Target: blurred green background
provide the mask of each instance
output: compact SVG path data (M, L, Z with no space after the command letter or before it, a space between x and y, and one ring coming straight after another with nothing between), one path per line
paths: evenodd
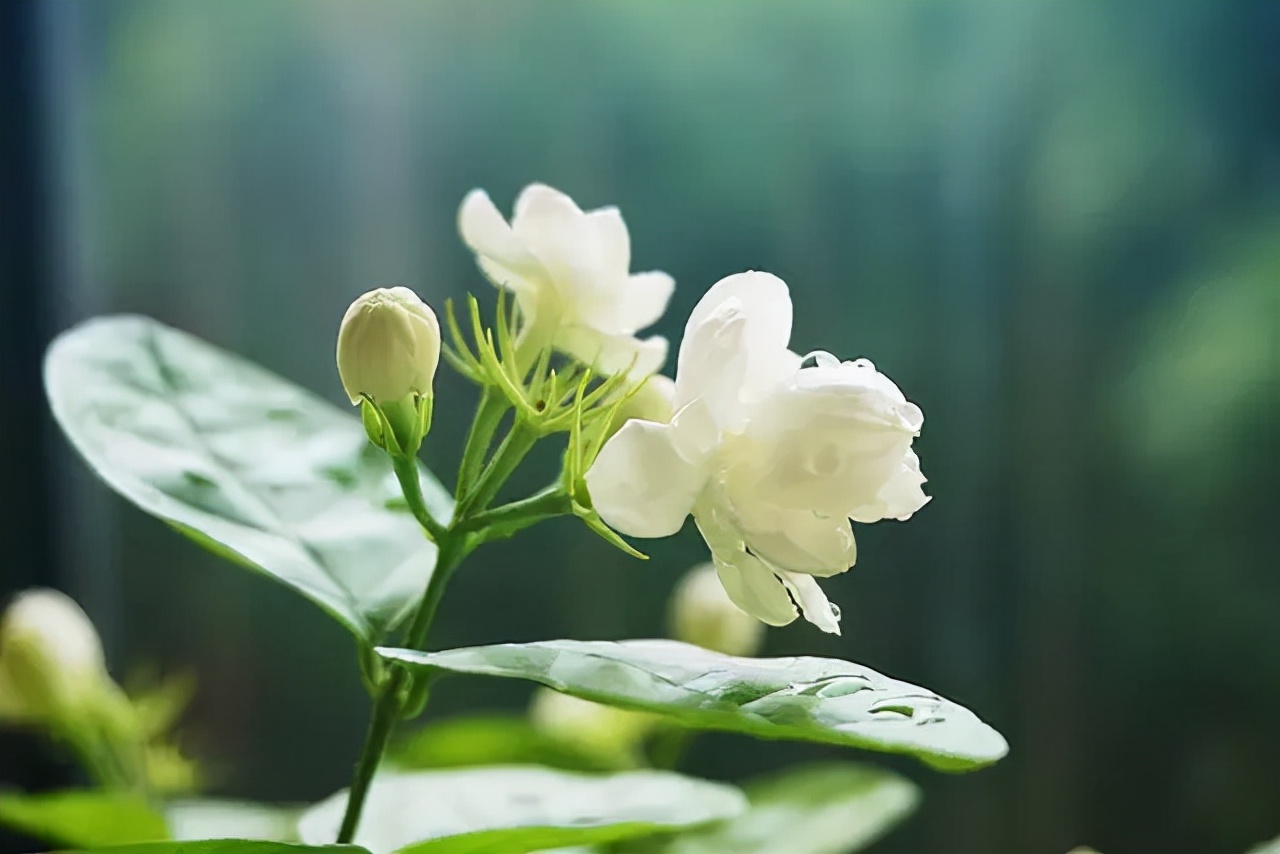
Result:
M1268 2L996 2L781 0L534 2L111 2L41 6L55 314L51 331L98 312L141 311L239 351L341 403L332 352L338 320L350 299L372 286L407 284L437 306L470 290L492 297L455 232L455 208L470 187L485 187L503 209L534 179L568 191L585 208L617 203L632 230L634 267L673 273L678 291L658 331L677 341L689 309L717 278L749 268L775 272L793 287L796 347L872 358L927 413L919 452L935 500L909 523L859 527L860 565L823 586L844 611L844 637L827 637L803 622L769 633L767 654L816 653L853 659L965 702L1007 735L1013 751L1001 765L963 778L891 761L925 787L922 811L874 851L1030 854L1090 843L1115 854L1226 854L1280 831L1280 3ZM61 439L50 438L57 489L56 578L101 624L117 671L147 665L199 674L187 741L214 771L217 791L263 799L315 800L344 785L363 731L366 704L348 635L284 588L225 566L98 486ZM666 598L677 576L706 555L696 531L649 544L650 563L634 562L567 520L479 552L454 582L432 640L436 646L556 637L616 638L662 634ZM732 779L827 751L713 735L697 742L687 770ZM441 379L427 462L450 477L476 395L452 374ZM464 680L432 704L431 716L523 704L527 687ZM532 489L557 462L547 452L519 484Z

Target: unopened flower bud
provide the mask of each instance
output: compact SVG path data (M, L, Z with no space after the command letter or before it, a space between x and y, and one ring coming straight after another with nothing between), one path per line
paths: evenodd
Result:
M88 617L72 599L55 590L35 589L17 595L0 620L0 689L5 695L0 701L0 712L16 720L53 721L75 714L103 692L104 685L110 684L100 639Z
M640 743L656 721L655 716L596 703L546 688L539 688L533 696L529 710L530 720L538 730L563 741L584 746L601 754L626 762L632 760Z
M714 651L736 656L750 656L757 652L763 640L765 626L754 617L735 606L726 593L711 562L693 567L679 582L672 596L670 616L672 632L676 639Z
M354 405L366 397L379 405L397 403L411 396L430 397L441 351L441 331L436 314L411 290L403 286L387 289L380 288L364 294L352 303L342 320L337 343L337 365L344 389Z

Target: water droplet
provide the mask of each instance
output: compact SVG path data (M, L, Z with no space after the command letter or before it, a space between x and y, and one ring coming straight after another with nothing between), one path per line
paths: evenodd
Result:
M834 619L838 621L842 618L842 613L840 607L834 603L830 603L830 607L831 613Z

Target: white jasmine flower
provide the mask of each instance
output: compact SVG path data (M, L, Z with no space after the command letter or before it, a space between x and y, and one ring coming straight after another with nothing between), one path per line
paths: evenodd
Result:
M678 357L675 414L670 424L629 421L606 443L585 479L595 508L605 522L622 533L644 538L674 535L690 513L711 549L720 581L734 604L766 623L780 626L796 619L796 608L824 631L838 633L838 615L814 579L845 572L857 559L850 519L871 523L884 518L906 519L929 500L921 488L925 480L911 446L922 425L923 413L868 361L844 362L821 352L808 361L788 349L793 309L785 282L767 273L749 272L721 279L699 302L688 321Z
M482 189L469 192L459 210L459 228L464 242L476 253L479 266L494 284L513 293L525 322L520 341L535 350L549 344L607 375L630 369L636 377L654 373L666 359L667 341L659 336L638 339L637 332L655 323L664 311L675 285L665 272L630 273L630 239L625 223L615 206L584 212L567 195L544 185L532 184L518 196L510 225Z

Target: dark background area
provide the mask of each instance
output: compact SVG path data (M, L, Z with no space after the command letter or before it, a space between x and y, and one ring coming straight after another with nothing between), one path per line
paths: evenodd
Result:
M717 278L752 267L778 273L793 287L796 347L872 358L927 414L918 448L934 501L909 523L859 527L860 565L823 586L844 613L842 638L801 623L769 633L767 654L811 653L853 659L966 703L1008 736L1011 755L993 769L958 778L893 761L926 789L921 813L874 851L967 854L1056 854L1085 841L1113 854L1234 854L1280 830L1280 4L1272 2L932 2L674 2L6 2L0 5L0 400L0 595L40 582L72 592L101 626L116 673L147 665L199 675L186 738L224 794L292 801L317 799L344 785L364 728L365 700L348 636L287 590L217 561L99 486L52 427L39 387L39 355L53 333L95 313L140 311L205 337L342 402L332 356L337 323L350 299L370 287L405 283L434 304L488 287L455 234L455 208L470 187L484 186L505 210L525 183L544 180L590 207L619 204L632 232L634 268L670 271L678 289L659 331L677 341L688 310ZM478 553L451 586L433 643L659 635L671 584L706 552L692 526L636 563L565 520ZM698 742L687 770L734 779L825 751L714 735ZM442 372L427 463L449 476L475 400L472 388ZM48 753L10 736L0 740L3 782L47 786L64 772ZM520 686L466 680L432 706L432 716L524 703Z

